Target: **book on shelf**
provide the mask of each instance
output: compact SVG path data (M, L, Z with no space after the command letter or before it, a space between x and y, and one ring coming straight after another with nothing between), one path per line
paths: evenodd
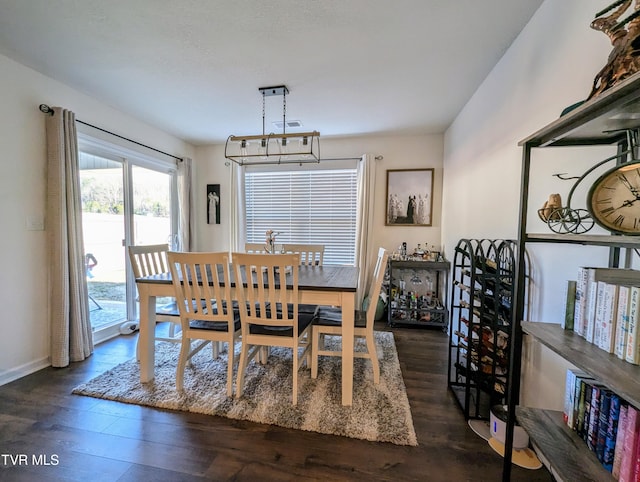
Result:
M590 343L594 342L595 325L598 293L598 283L595 279L596 268L588 268L588 274L587 285L585 321L584 320L585 328L585 339Z
M590 380L593 381L591 377L582 371L575 369L567 369L566 379L564 407L563 414L563 418L568 427L574 430L576 429L578 408L580 398L581 382Z
M589 411L587 396L587 392L589 392L588 398L590 399L590 388L591 384L596 382L590 377L586 377L576 376L576 397L577 403L574 408L574 424L573 428L579 437L583 438L585 413Z
M640 328L639 313L640 315L640 288L634 286L630 287L629 316L626 353L625 359L628 363L639 364L640 362L640 354L639 350L640 336L639 332Z
M573 412L575 401L575 394L576 372L571 369L567 369L565 380L565 393L563 415L563 420L569 427L573 427Z
M570 330L574 330L575 303L576 301L576 286L577 282L574 280L568 280L565 287L566 290L565 297L566 302L565 307L565 316L563 321L561 324L563 329Z
M591 408L590 408L593 384L596 382L590 379L581 379L580 394L578 414L577 434L586 442L588 438L589 423L589 419Z
M596 433L595 446L594 450L599 461L604 464L604 456L608 431L609 429L610 407L612 394L609 390L601 389L599 395L599 413Z
M612 472L614 463L618 429L620 421L621 405L621 400L619 396L613 393L610 395L609 412L607 423L607 427L604 448L602 463L604 467L607 471Z
M601 385L594 384L591 391L590 408L589 418L586 442L590 450L596 451L599 430L600 418L600 406L602 394L604 389Z
M614 351L615 334L617 319L618 296L619 286L611 283L604 283L603 305L599 341L598 346L602 349L609 353L613 353Z
M574 306L574 331L589 341L599 346L599 339L600 331L596 331L596 326L595 322L597 311L598 284L600 282L618 286L640 286L640 270L621 268L589 267L580 267L578 270L578 276L576 282L576 290Z
M585 326L584 322L585 318L588 270L590 268L584 267L579 268L576 283L575 308L574 311L574 331L579 335L584 337L585 329L584 331Z
M613 462L611 471L614 478L617 480L619 479L621 462L622 458L626 430L628 406L621 403L620 408L617 430ZM606 464L604 468L607 468Z
M618 302L616 314L617 319L615 332L614 353L619 359L625 359L627 342L629 318L629 301L630 287L625 285L620 285L618 289Z
M631 406L628 406L622 456L620 468L619 482L630 482L634 481L634 474L636 463L636 450L638 435L638 429L640 426L640 418L637 409Z
M603 334L605 314L605 294L607 283L600 281L596 282L596 293L595 312L593 334L592 343L601 348L601 341Z

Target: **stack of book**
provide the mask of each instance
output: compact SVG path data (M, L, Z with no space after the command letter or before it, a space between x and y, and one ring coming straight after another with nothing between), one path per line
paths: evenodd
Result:
M567 370L564 410L564 419L567 425L578 434L594 453L605 469L612 473L614 478L623 482L640 480L640 413L636 408L628 404L617 395L600 384L588 375L578 370Z
M577 281L568 281L566 303L565 328L570 329L590 342L609 353L613 353L619 358L634 364L640 364L640 271L631 269L584 267L579 269Z

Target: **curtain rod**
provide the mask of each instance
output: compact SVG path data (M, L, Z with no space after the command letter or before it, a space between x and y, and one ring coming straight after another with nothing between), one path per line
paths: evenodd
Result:
M150 146L131 139L120 135L99 127L80 120L76 119L76 122L87 126L119 138L154 151L165 155L173 158L179 161L182 161L182 158ZM54 110L45 104L40 104L39 110L45 114L54 115Z
M96 126L80 120L76 119L76 122L98 130L122 139L135 144L152 150L168 156L182 162L182 158L168 153L153 147L147 145ZM45 104L39 104L39 110L45 114L54 115L54 110ZM355 157L353 158L330 158L320 159L323 161L354 160L360 160L360 157ZM374 160L379 160L383 159L383 156L376 156Z

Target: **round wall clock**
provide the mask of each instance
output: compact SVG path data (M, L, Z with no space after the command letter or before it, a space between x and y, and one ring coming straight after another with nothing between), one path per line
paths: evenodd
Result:
M640 161L634 161L618 165L604 173L590 188L587 198L587 207L595 222L604 228L616 233L628 235L640 235Z

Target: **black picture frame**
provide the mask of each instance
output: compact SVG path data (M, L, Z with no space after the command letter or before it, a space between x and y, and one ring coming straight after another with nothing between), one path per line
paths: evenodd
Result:
M385 226L432 226L434 168L426 168L424 169L411 169L387 170L387 186L386 195Z
M220 206L221 202L220 191L220 184L207 184L207 224L220 224Z

